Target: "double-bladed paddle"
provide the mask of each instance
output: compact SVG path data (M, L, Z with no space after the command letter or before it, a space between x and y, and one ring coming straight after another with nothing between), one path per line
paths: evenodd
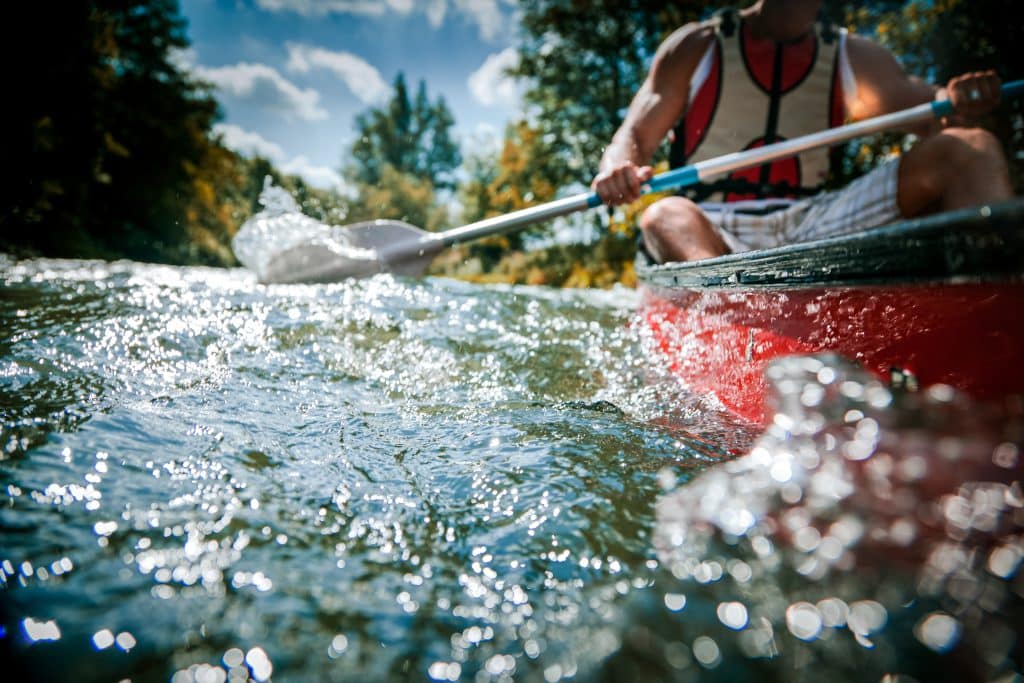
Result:
M436 255L449 246L483 237L508 233L542 221L600 206L601 201L596 192L587 192L441 232L431 233L400 221L382 220L360 223L343 228L337 233L344 236L345 244L327 241L297 245L270 258L259 276L264 283L328 282L386 272L410 276L421 276ZM940 100L922 104L908 109L749 150L730 154L690 165L655 176L642 186L643 194L681 188L710 180L733 172L862 136L915 124L954 113L950 100ZM1004 100L1024 94L1024 80L1003 84L1000 95Z

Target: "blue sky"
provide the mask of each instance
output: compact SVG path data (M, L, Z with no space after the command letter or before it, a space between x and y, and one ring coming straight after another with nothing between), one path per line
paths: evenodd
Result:
M425 80L431 100L442 94L455 116L456 132L464 147L479 146L500 136L506 123L517 116L521 106L515 85L501 74L502 67L513 63L517 22L513 0L180 0L193 47L179 59L194 73L214 84L225 115L218 129L228 145L245 154L258 152L272 159L282 170L302 176L319 187L338 187L337 173L355 136L354 116L387 100L396 74L402 70L413 93L420 78Z

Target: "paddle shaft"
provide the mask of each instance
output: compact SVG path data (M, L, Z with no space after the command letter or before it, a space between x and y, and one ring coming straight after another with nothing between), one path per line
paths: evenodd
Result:
M951 114L953 110L950 100L937 100L897 112L829 129L816 133L700 162L658 175L650 179L642 188L643 194L683 188L737 171L795 155L820 147L832 145L858 137L908 126ZM603 202L595 191L568 197L533 207L486 219L446 231L427 235L412 246L408 253L428 253L459 243L487 236L508 233L525 226L599 206ZM1001 89L1001 99L1008 99L1024 94L1024 80L1005 83Z

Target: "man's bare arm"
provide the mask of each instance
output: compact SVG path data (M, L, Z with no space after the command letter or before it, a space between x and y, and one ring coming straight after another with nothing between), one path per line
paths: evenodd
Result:
M685 111L691 78L714 34L709 29L692 23L677 30L660 46L644 83L633 98L625 118L602 157L599 173L591 185L607 204L620 204L635 201L640 195L640 184L652 175L648 163L658 146Z
M874 117L908 108L934 99L938 89L922 80L907 74L891 52L879 45L861 36L849 35L847 42L848 55L857 85L856 98L849 106L848 115L855 121ZM904 131L924 135L929 130L925 127Z
M857 93L848 113L853 120L860 120L901 110L940 98L951 98L957 114L948 121L924 125L904 131L925 137L940 130L944 124L962 125L966 121L985 114L998 104L1000 81L993 71L969 73L951 79L945 87L939 88L906 73L892 54L884 48L863 37L850 35L848 39L848 54L857 84Z

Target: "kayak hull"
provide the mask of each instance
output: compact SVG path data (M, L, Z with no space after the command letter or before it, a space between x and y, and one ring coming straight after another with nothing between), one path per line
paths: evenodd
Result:
M765 368L774 359L791 354L839 353L887 381L910 388L946 384L982 400L997 400L1010 395L1024 395L1024 266L1024 203L1014 203L911 222L841 238L696 262L641 269L643 292L641 317L671 370L695 391L714 394L729 411L747 421L763 424L771 417Z

